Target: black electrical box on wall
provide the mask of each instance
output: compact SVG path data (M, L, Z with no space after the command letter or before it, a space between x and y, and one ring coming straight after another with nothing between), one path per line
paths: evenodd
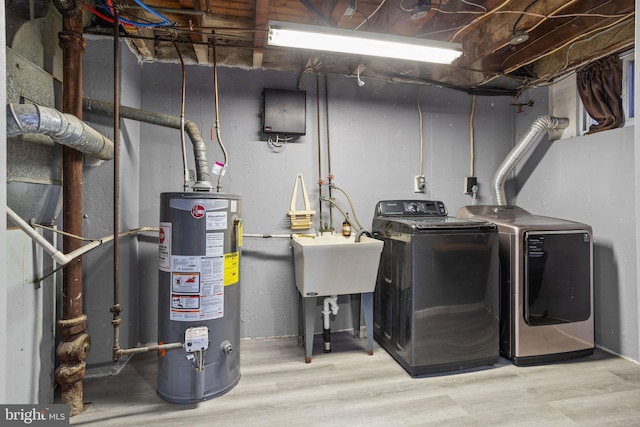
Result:
M263 103L262 132L266 134L297 135L304 135L306 132L306 92L298 90L269 89L265 88L263 92L264 105Z

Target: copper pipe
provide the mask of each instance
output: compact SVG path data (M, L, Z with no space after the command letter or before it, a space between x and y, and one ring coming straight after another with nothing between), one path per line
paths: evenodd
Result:
M183 162L183 191L188 193L189 187L189 172L186 153L185 134L185 115L184 113L185 109L186 87L186 72L184 60L178 45L174 42L172 42L174 47L175 48L179 58L181 66L181 102L180 125L181 151Z
M316 116L317 124L317 135L318 143L317 147L318 165L318 183L319 199L318 203L319 213L319 227L322 232L325 228L323 223L322 208L322 201L323 193L322 189L323 181L322 177L321 156L321 135L320 112L320 78L319 74L316 74L316 108L317 118Z
M113 194L114 201L113 214L113 224L114 234L113 255L114 259L113 268L113 305L110 310L113 316L112 322L114 335L113 350L113 354L115 355L120 346L119 340L121 319L120 314L122 310L119 300L120 291L119 268L120 264L119 249L119 202L120 178L119 169L120 165L119 156L120 110L120 52L119 29L119 13L118 8L114 8L114 102L114 153ZM113 361L119 360L114 356Z
M224 167L227 167L228 163L228 153L222 141L220 130L219 109L218 73L217 62L217 42L215 32L212 35L212 52L213 74L213 84L215 108L215 131L216 139L223 153L224 159ZM217 184L217 192L221 192L222 187L221 181L223 175L222 170L218 177Z
M83 313L83 292L82 261L79 257L63 268L62 319L57 323L61 340L56 352L62 364L56 369L56 380L61 387L61 402L69 405L69 415L74 416L84 411L82 382L86 371L86 359L90 346L90 339L86 332L86 317ZM77 7L63 12L63 31L59 33L60 45L63 51L63 111L82 119L82 58L86 44L82 36L82 15ZM63 149L63 221L64 231L76 235L82 235L82 176L83 154L65 145ZM63 239L63 248L67 253L80 248L81 242L65 235Z
M333 173L332 175L331 158L329 120L329 105L328 82L328 78L326 73L324 77L325 87L325 121L326 125L327 153L328 181L328 196L330 200L333 200L332 195L332 182L334 178ZM332 232L334 230L333 221L332 211L333 205L329 203L329 223Z

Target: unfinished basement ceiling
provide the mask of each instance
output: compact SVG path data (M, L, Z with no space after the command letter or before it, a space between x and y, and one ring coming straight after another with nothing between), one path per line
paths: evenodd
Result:
M439 0L426 1L408 0L143 0L145 4L168 19L170 25L144 28L121 26L121 36L130 38L130 46L136 55L144 61L180 62L172 40L177 42L185 62L211 66L213 57L212 42L215 36L217 61L219 65L248 68L355 75L359 70L361 76L419 83L435 83L480 93L500 92L504 89L510 92L551 81L595 59L632 48L634 44L634 23L635 9L633 0ZM268 20L309 24L459 43L463 46L464 54L451 65L441 65L359 56L338 55L266 46ZM120 14L131 21L158 23L159 17L142 9L134 0L125 0L121 3ZM113 34L113 26L108 22L109 12L98 4L94 8L108 20L95 16L91 24L85 28L86 33ZM422 18L413 14L419 5L430 6ZM518 44L510 43L515 34L525 34L529 38Z

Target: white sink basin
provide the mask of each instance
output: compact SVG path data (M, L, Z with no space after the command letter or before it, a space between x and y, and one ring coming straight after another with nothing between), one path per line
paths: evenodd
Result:
M341 235L326 234L321 236L310 237L306 236L296 236L292 239L295 267L296 285L303 297L339 295L374 292L378 268L384 242L362 235L360 242L356 242L353 235L347 238Z

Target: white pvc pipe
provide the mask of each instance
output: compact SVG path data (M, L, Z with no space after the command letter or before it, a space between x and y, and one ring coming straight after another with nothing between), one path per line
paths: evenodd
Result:
M256 238L292 238L294 234L270 234L250 233L243 233L243 237Z
M11 221L23 231L37 244L42 247L44 251L48 253L58 265L63 266L82 255L92 250L97 247L114 239L114 235L107 236L93 241L67 254L60 251L42 236L8 206L7 205L6 210L7 215ZM158 228L148 227L142 227L135 229L120 233L119 236L125 236L130 234L148 231L158 231Z
M339 307L337 301L337 295L333 295L335 296L325 297L323 304L323 309L322 313L324 317L324 321L323 323L324 329L330 329L330 314L337 315Z
M21 229L35 242L45 250L53 259L57 264L64 265L70 261L64 253L59 250L50 243L42 236L38 233L26 222L9 207L7 205L6 209L7 215L12 222Z

